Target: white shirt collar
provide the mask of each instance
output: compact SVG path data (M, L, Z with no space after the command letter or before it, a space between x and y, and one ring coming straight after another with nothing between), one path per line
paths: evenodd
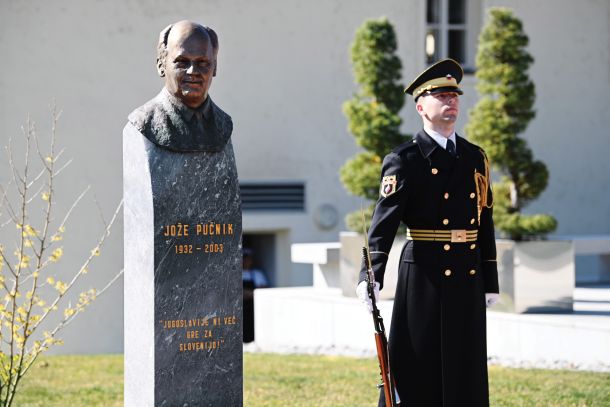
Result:
M444 136L441 134L431 129L424 126L424 131L429 135L444 149L446 149L447 142L447 138L451 139L453 142L457 150L456 134L454 131L448 138Z

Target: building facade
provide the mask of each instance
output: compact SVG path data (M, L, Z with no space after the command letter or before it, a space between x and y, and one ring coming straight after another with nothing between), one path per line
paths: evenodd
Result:
M59 143L74 161L58 182L58 209L66 210L82 189L91 184L92 195L74 215L65 235L65 269L77 267L79 259L71 254L86 255L103 227L95 201L107 219L122 197L121 133L128 113L152 97L163 87L155 69L157 35L166 24L186 18L214 27L220 38L219 67L210 94L217 104L232 115L234 123L233 141L246 203L244 211L244 242L256 250L259 267L266 269L274 286L310 285L312 277L309 267L290 264L291 243L336 241L346 213L361 207L361 199L348 195L337 177L340 166L358 151L340 107L355 92L348 51L356 30L366 18L388 17L396 28L405 85L433 59L450 56L462 60L468 72L463 81L462 114L457 128L462 130L467 120L467 110L476 103L474 64L478 36L489 6L509 6L523 22L535 61L529 73L537 87L536 116L524 135L537 157L546 163L551 173L548 190L525 211L551 213L559 220L558 234L610 234L610 213L608 128L610 115L610 3L604 0L545 0L533 2L521 0L386 0L380 1L314 0L310 2L270 0L187 1L130 0L109 2L1 0L0 5L0 54L5 62L0 81L0 142L19 138L19 127L30 114L44 139L50 128L49 104L54 100L63 111L58 128ZM79 353L122 352L122 285L120 281L63 334L67 346L59 351ZM122 222L114 228L113 237L82 287L99 286L122 268ZM404 132L415 133L421 124L410 99L401 113ZM0 162L0 183L10 179L6 159Z

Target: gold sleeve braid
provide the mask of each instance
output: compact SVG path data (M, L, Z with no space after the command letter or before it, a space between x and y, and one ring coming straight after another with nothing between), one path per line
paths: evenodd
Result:
M480 227L480 219L483 208L493 208L493 202L491 202L489 191L490 185L490 178L489 169L490 165L487 157L483 150L480 150L484 160L485 173L483 174L479 173L475 167L474 174L474 179L476 187L477 197L478 223Z

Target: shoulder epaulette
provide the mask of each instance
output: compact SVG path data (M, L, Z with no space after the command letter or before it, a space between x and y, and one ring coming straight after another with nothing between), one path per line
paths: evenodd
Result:
M475 154L479 151L481 151L483 154L484 155L483 149L477 145L467 139L466 138L459 135L457 135L462 142L470 149L473 154Z
M417 148L417 143L416 143L414 138L411 140L409 140L401 144L392 150L392 154L393 153L400 155L409 150L409 149L413 149Z

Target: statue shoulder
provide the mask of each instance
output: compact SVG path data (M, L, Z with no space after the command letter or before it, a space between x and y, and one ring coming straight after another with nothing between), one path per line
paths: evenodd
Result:
M215 124L218 132L225 135L227 139L232 134L233 126L232 117L223 110L210 98L212 112L213 114Z
M128 120L132 125L143 133L145 133L147 128L151 127L153 122L156 122L161 117L165 116L165 110L162 98L162 92L158 95L133 111L128 115Z
M161 147L176 151L189 152L218 152L222 150L231 136L233 125L231 117L219 107L210 99L203 117L195 120L192 117L185 121L183 114L171 103L165 91L161 91L159 95L133 111L128 117L128 121L147 138L155 144Z

